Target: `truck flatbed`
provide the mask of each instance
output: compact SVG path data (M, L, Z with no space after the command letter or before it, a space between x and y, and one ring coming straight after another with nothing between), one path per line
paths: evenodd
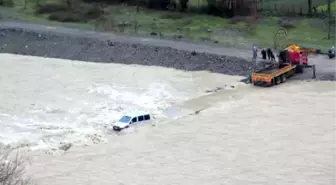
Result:
M286 81L286 79L295 73L295 69L296 67L295 65L287 64L281 66L278 64L272 64L256 72L252 73L251 78L254 85L261 86L270 86L278 84L282 82Z
M262 69L256 73L268 74L270 74L274 73L279 70L279 67L274 65L272 65L267 67L263 69Z

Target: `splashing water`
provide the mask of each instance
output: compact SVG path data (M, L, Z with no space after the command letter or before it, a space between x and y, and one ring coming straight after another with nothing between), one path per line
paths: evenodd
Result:
M7 54L1 54L2 62L0 84L4 90L0 95L0 124L2 128L0 132L0 143L14 147L27 147L33 149L45 149L56 148L65 143L88 145L93 143L106 142L107 128L124 114L133 110L145 110L156 116L160 116L163 110L170 106L182 101L205 94L204 90L224 86L228 83L221 80L222 75L207 73L188 73L171 69L152 67L109 64L84 63L80 62L24 56L15 56ZM232 77L232 82L236 81L237 77ZM205 79L213 79L211 82Z

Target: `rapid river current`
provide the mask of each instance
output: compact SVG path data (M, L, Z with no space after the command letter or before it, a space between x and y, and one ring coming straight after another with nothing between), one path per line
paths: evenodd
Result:
M22 56L14 56L7 54L1 54L1 73L0 84L1 88L0 99L0 123L2 128L0 132L0 142L4 145L10 145L11 147L26 146L32 149L40 149L57 148L61 143L88 144L95 142L101 142L106 140L106 130L125 113L137 110L145 110L158 117L166 108L177 103L206 94L217 87L230 88L241 77L228 77L224 81L222 76L214 73L202 72L189 73L166 68L126 65L93 63L74 61L64 61L57 59L50 59Z
M336 97L335 82L321 81L301 81L293 80L272 88L258 88L237 82L243 77L222 75L208 72L188 72L164 68L132 65L104 64L1 54L0 92L0 142L2 147L26 147L32 150L33 163L30 171L35 179L42 184L57 185L83 184L102 185L132 185L223 185L335 185L335 105ZM149 111L159 120L165 120L164 124L146 125L122 134L116 134L110 131L110 125L125 113L137 109ZM65 142L75 145L62 155L47 155L41 151L57 151ZM172 107L187 111L179 118L173 119L165 113ZM219 87L224 89L218 92L208 92Z

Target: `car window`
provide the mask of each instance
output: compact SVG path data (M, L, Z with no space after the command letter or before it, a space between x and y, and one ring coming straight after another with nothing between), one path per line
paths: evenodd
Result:
M131 119L132 118L128 116L124 116L118 121L124 123L129 123Z
M144 120L150 120L150 115L144 115Z
M143 121L144 119L144 117L143 116L139 116L138 119L138 121Z
M132 119L132 123L137 122L137 117L135 117Z

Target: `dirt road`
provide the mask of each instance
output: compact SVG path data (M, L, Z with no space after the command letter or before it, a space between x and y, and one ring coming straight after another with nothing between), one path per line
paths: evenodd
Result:
M0 22L0 27L5 28L20 28L33 31L40 32L51 32L60 34L64 34L83 37L83 36L93 38L107 39L112 40L116 42L131 43L137 43L146 45L149 44L154 46L163 47L169 47L180 50L191 51L204 52L218 55L231 56L238 56L247 59L251 59L252 55L251 51L244 49L227 48L219 47L215 45L202 45L194 43L180 42L182 41L167 40L152 38L125 36L116 35L111 33L107 33L85 30L73 28L69 28L52 26L32 23L16 22L9 22Z

